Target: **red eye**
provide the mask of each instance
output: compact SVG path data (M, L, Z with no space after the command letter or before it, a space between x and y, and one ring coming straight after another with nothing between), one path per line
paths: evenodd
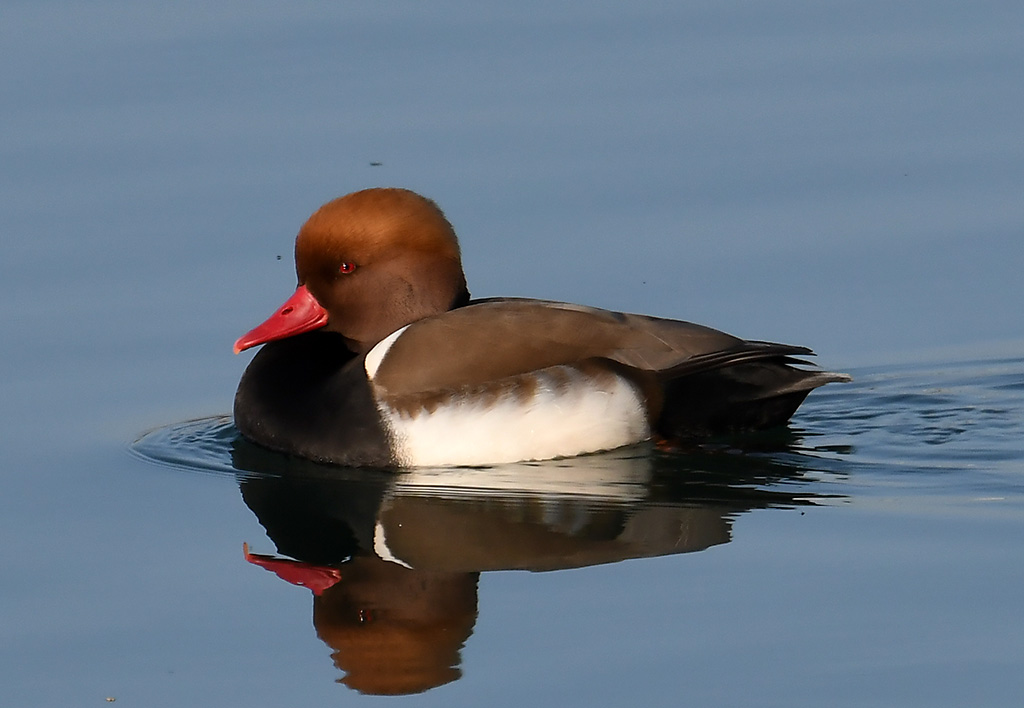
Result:
M353 272L356 267L354 263L348 262L343 262L339 267L338 271L342 274L349 274Z

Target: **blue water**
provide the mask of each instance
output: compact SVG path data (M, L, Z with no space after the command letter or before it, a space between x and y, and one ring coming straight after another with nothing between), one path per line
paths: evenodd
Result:
M3 490L0 508L0 705L278 705L383 701L360 693L414 675L424 677L410 703L423 704L1017 706L1023 693L1024 425L1024 199L1024 7L1012 2L704 3L351 4L310 2L147 5L108 2L7 2L0 27L6 60L0 67L0 399ZM291 463L241 443L225 415L249 355L231 356L230 345L295 287L290 245L299 225L323 200L372 185L407 186L438 200L459 232L473 295L529 295L698 321L745 337L812 345L826 369L852 372L856 381L815 392L784 435L668 453L642 447L575 461L485 470L428 471L391 478ZM280 570L342 576L319 597L256 563ZM372 560L378 526L393 561Z
M1022 687L1019 669L1020 546L1024 538L1024 452L1016 443L1024 432L1024 357L858 369L856 384L829 387L811 399L787 433L711 443L683 451L656 451L644 446L561 461L484 468L416 470L396 475L312 465L260 450L240 439L228 417L199 419L151 430L132 445L134 454L172 469L234 478L243 503L266 530L247 542L290 569L296 558L332 575L318 597L296 587L293 593L312 599L314 634L321 639L321 669L331 660L343 684L365 694L438 690L441 699L494 700L515 684L510 701L545 700L616 702L635 697L667 703L680 692L722 702L811 703L835 695L850 702L1011 703ZM500 573L509 570L560 571L553 578ZM531 680L493 675L495 663ZM744 678L724 681L739 666ZM800 681L779 680L795 670Z

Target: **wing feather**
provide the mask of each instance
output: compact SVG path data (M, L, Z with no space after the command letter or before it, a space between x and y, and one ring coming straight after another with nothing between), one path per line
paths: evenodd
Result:
M663 378L671 378L742 362L812 353L807 348L761 342L749 342L702 325L541 300L515 299L488 299L412 323L388 350L374 376L374 382L393 395L408 395L477 385L557 365L604 359Z

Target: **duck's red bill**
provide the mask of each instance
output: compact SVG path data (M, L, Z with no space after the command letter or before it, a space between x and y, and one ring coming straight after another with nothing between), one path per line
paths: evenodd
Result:
M248 332L237 340L233 346L236 354L253 346L314 330L327 325L328 313L316 300L305 285L300 285L295 292L277 311L261 324Z

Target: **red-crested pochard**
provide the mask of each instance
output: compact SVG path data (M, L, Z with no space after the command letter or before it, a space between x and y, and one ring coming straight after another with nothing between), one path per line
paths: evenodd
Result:
M362 466L476 465L555 458L615 448L652 438L676 439L784 425L811 390L828 382L849 380L845 375L801 368L790 356L812 354L808 348L742 339L696 324L540 300L504 298L470 300L455 232L436 203L404 189L367 189L333 200L314 213L297 234L295 251L298 288L268 320L237 340L235 352L265 343L242 376L234 402L234 419L241 434L261 446L319 461Z

